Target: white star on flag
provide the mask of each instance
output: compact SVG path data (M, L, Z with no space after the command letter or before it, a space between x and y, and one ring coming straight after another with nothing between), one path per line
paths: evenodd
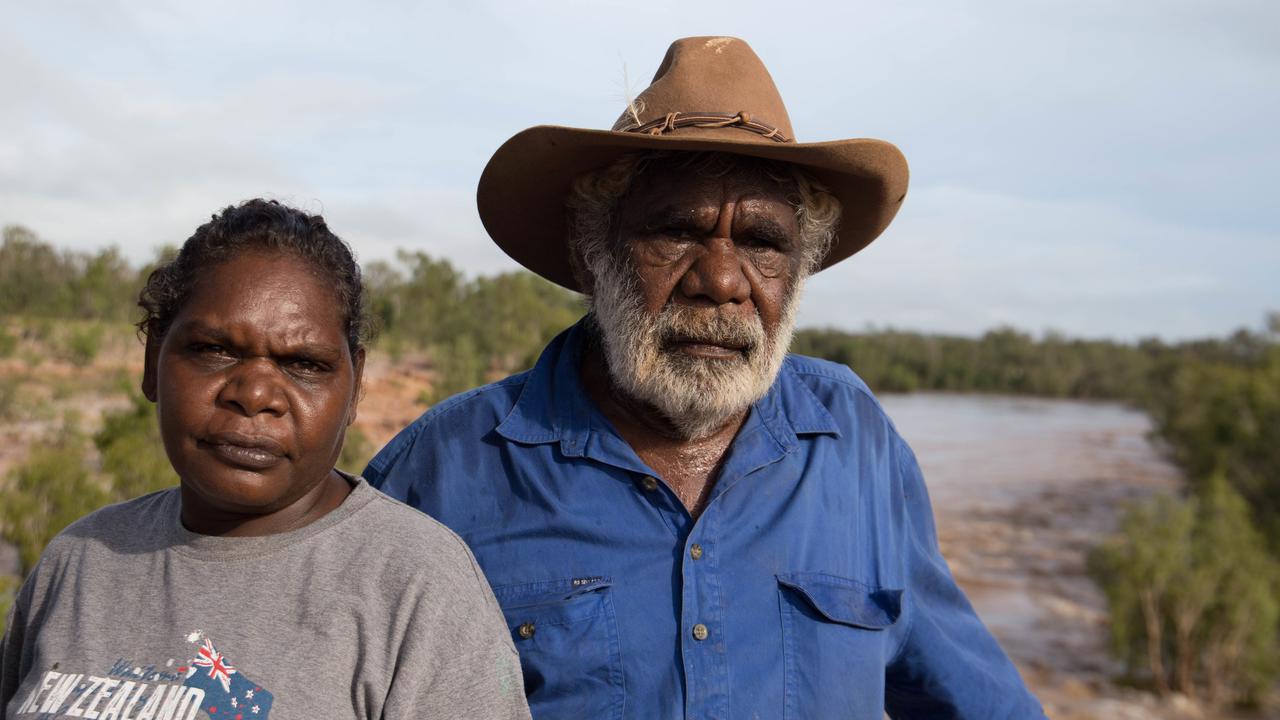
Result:
M259 713L259 706L255 705L251 707L251 711L255 714Z
M251 699L254 697L254 691L251 689L246 691L245 696L246 698Z
M238 702L236 698L232 697L230 701L230 704L233 708L238 707Z

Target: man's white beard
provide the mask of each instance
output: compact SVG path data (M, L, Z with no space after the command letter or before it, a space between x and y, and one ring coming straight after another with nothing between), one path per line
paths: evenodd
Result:
M616 261L606 253L598 253L586 263L595 281L590 307L600 330L608 371L613 383L629 397L652 406L687 440L709 436L745 411L769 391L788 351L794 330L797 301L803 282L801 276L789 290L774 338L767 338L758 312L747 319L715 309L700 309L669 302L656 317L644 309L635 272L625 260ZM673 347L676 340L745 347L741 356L729 360L693 357Z

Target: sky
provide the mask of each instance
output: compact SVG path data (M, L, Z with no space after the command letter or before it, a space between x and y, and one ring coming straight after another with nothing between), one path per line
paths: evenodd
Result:
M0 6L0 224L21 224L61 247L93 251L114 243L136 262L150 260L159 246L178 244L217 209L254 196L275 198L322 214L363 260L393 259L400 248L447 258L473 276L518 268L487 237L475 213L474 186L491 153L512 134L538 123L607 129L627 97L645 88L672 39L694 35L733 35L746 39L765 62L782 92L800 142L874 136L897 144L911 165L911 188L898 218L870 248L811 279L801 306L800 325L861 330L870 327L975 335L998 326L1087 337L1184 339L1261 326L1266 311L1280 309L1280 42L1280 3L1269 0L895 2L527 2L65 2L49 0Z

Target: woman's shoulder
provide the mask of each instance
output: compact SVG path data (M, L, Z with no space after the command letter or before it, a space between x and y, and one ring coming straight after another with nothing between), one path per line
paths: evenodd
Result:
M478 566L469 548L457 534L435 519L420 511L386 495L366 483L363 489L373 495L362 509L357 523L352 523L353 530L361 535L360 543L362 547L376 551L390 571L405 573L407 577L453 578L456 582L479 576Z
M36 602L70 573L111 574L120 572L123 564L136 560L146 548L154 543L155 529L176 511L177 489L171 488L103 507L73 522L53 537L41 552L40 558L25 580L21 597L30 603Z
M442 523L419 510L391 497L368 485L373 496L366 509L370 516L366 521L368 530L380 536L380 540L420 552L433 550L450 554L458 550L466 551L466 546L458 535ZM376 518L376 522L368 521Z
M113 551L135 552L139 541L148 541L154 539L157 529L171 524L178 511L178 489L173 487L100 508L71 523L51 540L42 553L42 563L45 558L53 559L70 554L76 554L90 548L103 548Z

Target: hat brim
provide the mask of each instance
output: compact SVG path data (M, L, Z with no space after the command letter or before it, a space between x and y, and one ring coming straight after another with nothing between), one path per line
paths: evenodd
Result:
M483 172L476 191L480 218L494 242L519 264L564 288L579 291L571 269L567 240L565 199L575 177L605 166L626 152L655 150L723 152L790 163L803 167L842 203L842 217L833 246L821 264L822 270L856 253L877 238L895 217L908 187L908 167L904 155L892 144L876 139L854 139L813 143L779 143L742 138L743 131L729 128L688 134L653 135L552 126L537 126L518 133L496 150Z

